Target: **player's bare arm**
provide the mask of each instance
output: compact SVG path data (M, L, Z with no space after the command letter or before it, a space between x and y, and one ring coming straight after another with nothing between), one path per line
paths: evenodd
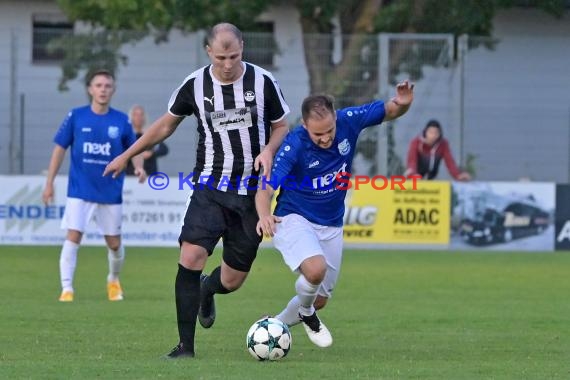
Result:
M263 183L256 193L255 200L256 209L258 214L259 220L256 227L256 230L259 235L264 235L267 237L273 237L276 231L275 224L280 222L282 220L271 213L271 201L275 190L267 183L263 182Z
M397 118L406 113L413 101L414 93L413 95L414 84L412 84L407 80L397 84L396 89L396 95L389 101L385 103L385 113L386 115L384 120L389 121Z
M146 150L158 143L163 141L173 133L184 118L174 116L169 113L166 113L155 121L141 137L128 149L108 164L103 174L105 176L111 173L114 178L124 171L127 165L128 160L138 155L140 155ZM136 165L134 161L132 165Z
M46 206L53 201L54 192L53 183L56 176L63 161L65 155L66 149L56 144L53 150L48 169L45 188L42 194L42 200Z
M269 180L272 166L273 164L273 158L288 132L288 127L285 116L283 119L272 124L272 132L268 143L261 153L255 158L254 165L255 170L259 170L263 167L263 171L261 174Z

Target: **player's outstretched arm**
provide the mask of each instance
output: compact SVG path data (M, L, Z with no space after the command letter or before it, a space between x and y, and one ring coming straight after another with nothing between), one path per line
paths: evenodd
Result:
M413 101L414 95L413 91L414 87L414 84L410 84L408 80L402 82L397 84L396 89L396 96L391 99L390 101L385 103L385 110L386 115L384 120L389 121L397 118L407 112Z
M256 230L259 236L265 235L267 237L273 237L276 231L275 224L280 222L280 218L275 216L271 212L271 202L274 192L274 190L269 183L260 180L259 188L256 193L255 200L256 209L258 214L259 220L256 227Z
M110 162L105 169L103 176L110 174L115 178L125 169L129 160L142 153L146 150L169 137L176 129L183 119L182 117L176 117L167 112L153 123L143 135L130 147L123 153Z
M53 150L49 165L48 170L45 187L42 196L42 200L46 206L53 201L54 191L53 183L59 169L63 161L65 155L66 149L57 144L56 144Z

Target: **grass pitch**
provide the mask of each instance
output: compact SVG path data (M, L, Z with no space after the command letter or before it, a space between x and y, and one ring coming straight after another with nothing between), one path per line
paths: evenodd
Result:
M85 246L80 249L75 284L75 302L68 304L59 303L59 247L1 247L0 254L0 379L123 379L295 379L308 378L333 379L570 379L570 253L530 253L371 251L346 250L341 276L334 297L320 315L334 336L333 347L321 350L310 343L301 326L292 328L293 344L288 357L278 362L256 362L245 349L245 335L250 325L262 314L277 314L294 293L294 277L275 250L261 250L247 283L235 294L216 297L218 314L215 325L209 330L197 328L196 359L166 362L160 358L178 342L173 291L178 253L176 249L127 248L127 260L121 280L125 291L125 301L112 303L106 300L105 280L107 271L106 249ZM208 262L208 271L220 262L218 251Z

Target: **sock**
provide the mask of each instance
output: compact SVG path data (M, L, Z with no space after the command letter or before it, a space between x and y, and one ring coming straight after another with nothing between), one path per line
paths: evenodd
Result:
M299 312L300 302L298 297L294 296L289 302L285 308L282 312L275 317L280 320L289 326L292 326L298 324L300 320L299 317Z
M301 274L297 280L295 286L297 293L297 297L299 301L300 305L299 309L299 313L303 315L308 316L312 315L315 311L313 304L317 296L317 294L320 284L312 284Z
M63 291L73 291L73 283L74 273L76 268L77 258L77 254L79 247L79 245L69 240L65 240L62 247L60 257L60 272L61 286Z
M203 271L197 270L191 270L186 268L179 264L175 285L175 292L178 328L180 340L186 350L194 352L194 341L197 315L200 303L200 276Z
M121 244L119 248L115 251L108 249L109 273L107 277L107 282L116 281L119 279L119 275L123 265L125 257L125 253L124 246Z
M204 291L201 295L202 299L206 298L214 294L226 294L232 292L227 289L222 285L221 280L221 266L216 267L209 276L207 280L204 284Z

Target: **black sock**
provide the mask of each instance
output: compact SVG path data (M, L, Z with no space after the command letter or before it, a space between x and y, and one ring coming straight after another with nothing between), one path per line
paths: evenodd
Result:
M202 294L203 297L210 296L214 294L226 294L232 292L227 289L222 285L221 280L221 267L219 266L214 269L207 280L204 285L204 294Z
M188 269L179 264L178 269L175 286L175 291L178 327L180 340L183 344L185 350L194 351L194 340L196 325L196 321L199 307L200 293L200 279L201 271Z

